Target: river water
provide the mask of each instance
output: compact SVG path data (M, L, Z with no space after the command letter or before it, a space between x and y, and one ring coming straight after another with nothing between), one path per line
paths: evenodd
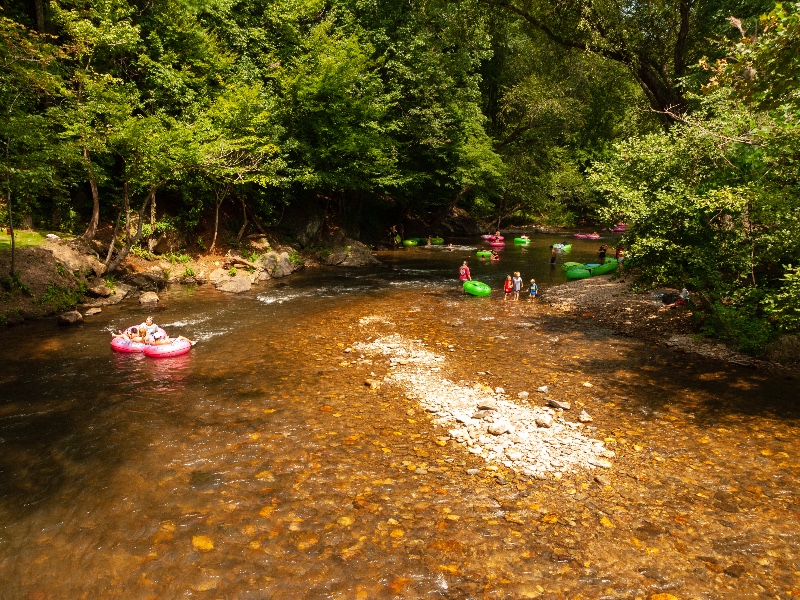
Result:
M200 339L190 354L168 360L112 353L108 331L141 321L147 312L133 302L111 307L76 328L58 328L49 320L0 332L0 599L145 598L651 598L788 598L800 595L798 460L798 384L795 378L703 360L612 334L583 319L556 313L545 304L463 296L455 279L456 267L468 258L475 277L497 286L514 269L546 286L561 282L561 269L549 270L547 246L558 239L540 235L528 249L508 247L499 263L476 261L472 250L416 249L381 252L384 267L354 270L312 269L233 297L207 286L170 288L153 315L168 332ZM385 358L361 353L358 345L390 335L422 345L438 355L437 374L453 382L499 388L520 404L542 404L541 386L573 406L560 417L573 423L582 409L594 419L580 428L614 454L610 468L588 467L538 480L471 453L436 425L411 392L386 379L394 369ZM570 259L589 260L596 250L596 242L576 246Z

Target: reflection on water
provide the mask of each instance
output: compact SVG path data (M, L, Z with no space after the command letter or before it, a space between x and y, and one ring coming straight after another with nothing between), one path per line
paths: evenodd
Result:
M108 331L142 320L145 313L134 304L111 308L74 329L59 329L47 321L0 332L0 598L422 598L646 598L661 591L682 598L788 597L797 591L797 433L796 380L704 361L599 331L586 321L552 313L545 305L463 296L454 280L456 267L471 251L446 252L423 249L381 253L389 267L361 271L313 270L234 298L206 287L171 289L155 319L170 332L203 340L187 355L161 360L110 352ZM345 350L388 332L419 340L445 356L441 374L452 381L504 387L511 397L528 390L529 402L542 403L537 387L548 384L551 395L591 414L592 433L616 453L611 470L582 472L556 480L531 480L474 456L446 436L412 400L388 384L371 390L364 382L382 378L392 368L381 360ZM508 269L546 281L549 238L524 251L508 247L498 266L470 260L474 276L498 285Z

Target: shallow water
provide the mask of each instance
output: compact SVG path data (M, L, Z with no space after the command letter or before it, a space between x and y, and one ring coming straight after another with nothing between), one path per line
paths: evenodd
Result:
M663 591L681 598L789 598L800 593L797 475L800 465L794 446L798 431L797 380L699 359L610 334L586 320L553 313L546 305L463 296L455 280L456 267L468 256L474 277L498 287L508 269L549 285L548 245L557 239L540 236L528 250L508 247L499 265L472 260L472 252L423 248L379 254L388 267L358 270L314 269L234 297L206 287L170 289L154 316L168 332L201 339L189 355L167 360L111 353L108 331L142 320L146 313L133 303L107 309L78 328L60 329L48 321L0 332L0 598L645 598ZM389 332L420 341L444 357L440 371L452 381L503 387L510 396L529 390L531 403L543 402L535 388L547 384L553 397L573 404L565 419L583 408L595 419L585 430L615 452L611 468L567 473L560 479L532 480L468 453L398 388L385 384L372 391L364 382L382 379L391 369L386 361L345 350ZM586 261L596 249L594 241L572 255Z

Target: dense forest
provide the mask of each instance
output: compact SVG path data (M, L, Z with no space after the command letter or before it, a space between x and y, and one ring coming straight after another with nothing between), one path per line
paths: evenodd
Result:
M608 225L622 220L631 224L624 240L631 266L640 269L642 282L686 286L697 294L710 329L755 353L775 336L800 330L800 3L777 4L766 0L648 0L641 2L522 0L147 0L11 0L0 11L0 136L1 224L70 231L92 241L106 224L109 269L156 230L179 229L196 250L216 245L220 213L267 227L279 221L286 210L323 209L357 238L379 240L387 225L411 217L464 209L474 217L499 224ZM212 237L198 235L200 223L211 224Z

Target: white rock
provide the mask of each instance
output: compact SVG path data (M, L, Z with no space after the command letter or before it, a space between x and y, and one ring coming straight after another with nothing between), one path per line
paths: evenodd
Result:
M549 392L549 387L546 385L544 385L537 388L537 391L544 394L548 394Z

